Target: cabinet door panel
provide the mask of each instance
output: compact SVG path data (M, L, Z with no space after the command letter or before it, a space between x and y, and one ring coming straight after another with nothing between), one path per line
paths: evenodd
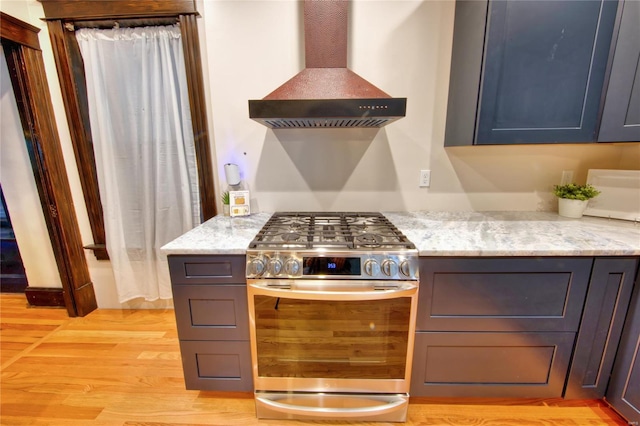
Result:
M588 258L421 258L419 306L416 330L424 331L577 331L579 323L593 260Z
M184 340L249 340L248 313L246 286L242 285L223 285L205 286L197 285L189 286L173 286L174 303L179 339Z
M615 361L610 383L606 395L606 400L632 424L640 424L640 283L636 282L633 298L625 323L623 334Z
M477 144L547 143L560 142L584 142L595 141L600 101L617 7L617 3L612 1L500 1L490 2L488 34L486 39L484 71L480 99Z
M640 1L628 0L621 5L623 8L621 20L607 92L598 141L604 142L627 141L640 141L640 5Z
M186 389L199 390L246 391L253 391L250 350L250 342L220 341L181 341L180 345Z
M594 264L582 320L580 327L565 396L569 399L599 399L603 397L608 383L630 299L638 263L637 258L597 258Z
M575 333L424 333L416 333L411 390L411 396L513 397L561 397Z
M458 146L471 145L475 140L476 121L484 45L483 47L487 18L487 0L455 0L455 20L448 101L445 136L445 146Z

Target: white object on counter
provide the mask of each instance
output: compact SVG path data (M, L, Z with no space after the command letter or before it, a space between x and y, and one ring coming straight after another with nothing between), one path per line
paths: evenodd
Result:
M564 217L573 218L581 218L590 200L580 200L560 198L558 199L559 211L559 215Z
M584 215L626 220L635 221L640 221L640 170L621 170L591 169L588 171L587 182L592 185L601 192L598 196L590 200L587 208L584 212Z
M241 179L238 165L230 163L224 164L225 175L226 181L229 186L235 186L240 184Z

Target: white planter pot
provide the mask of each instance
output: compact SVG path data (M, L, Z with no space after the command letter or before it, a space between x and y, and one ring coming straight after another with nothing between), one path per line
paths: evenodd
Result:
M224 216L230 216L230 205L228 204L223 204L223 212Z
M581 218L585 209L586 209L589 200L579 200L567 199L559 198L559 208L558 212L560 216L571 218Z

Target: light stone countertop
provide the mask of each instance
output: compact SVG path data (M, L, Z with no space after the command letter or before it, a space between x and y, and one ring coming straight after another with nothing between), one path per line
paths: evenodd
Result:
M415 212L382 212L385 216L415 244L421 256L640 256L640 223L619 220L588 217L577 219L564 218L550 212L438 212L419 211ZM249 244L269 218L272 213L257 213L247 217L231 217L216 216L162 247L163 254L244 254Z
M564 218L553 212L398 212L390 213L384 212L385 216L405 234L417 247L421 256L593 256L600 255L609 256L640 255L640 223L611 219L588 217L577 219Z
M219 215L212 218L165 245L161 248L161 252L167 255L176 254L245 254L249 244L271 216L273 213L257 213L244 217L227 217Z

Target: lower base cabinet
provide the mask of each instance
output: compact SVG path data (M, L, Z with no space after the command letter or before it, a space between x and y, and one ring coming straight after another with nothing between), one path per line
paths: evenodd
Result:
M412 371L411 395L441 397L565 398L596 399L604 397L633 424L640 423L640 286L636 281L639 257L595 257L459 258L432 257L420 259L420 289ZM170 256L169 261L186 389L229 391L249 391L253 390L244 266L245 256Z
M253 391L253 386L249 336L249 325L245 270L245 256L217 255L191 255L177 256L173 255L168 257L174 301L174 306L186 389L195 390L240 391Z
M470 258L423 257L420 261L420 289L411 385L411 396L534 398L602 399L608 386L607 398L625 406L629 420L638 418L640 403L640 364L637 360L640 328L640 311L634 319L627 312L638 267L638 257L574 257ZM626 355L618 347L625 317L627 322L623 339ZM614 380L608 382L615 359Z

